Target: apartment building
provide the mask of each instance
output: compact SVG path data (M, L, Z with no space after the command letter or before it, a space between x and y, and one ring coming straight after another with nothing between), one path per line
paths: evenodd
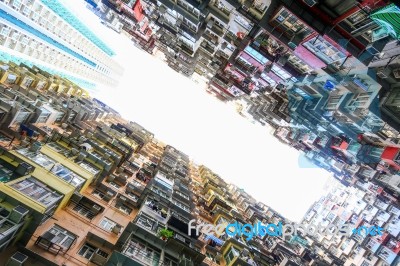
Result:
M118 78L123 72L122 68L111 57L115 52L106 44L60 1L33 1L29 0L13 1L6 1L0 2L1 16L0 32L2 52L0 57L18 63L22 62L30 66L39 65L50 73L62 76L88 87L93 87L98 83L115 86Z
M266 205L257 201L244 191L227 182L207 167L193 163L187 154L154 138L153 134L138 124L124 119L114 110L98 100L92 99L78 90L71 90L59 84L72 84L72 88L79 88L68 81L59 82L51 75L39 76L46 85L38 91L35 85L22 87L21 83L5 84L1 92L3 99L8 97L26 107L36 95L43 104L34 107L29 115L14 131L15 141L5 141L7 132L2 132L0 159L1 256L0 263L7 265L35 264L40 265L114 265L118 263L125 265L226 265L325 265L329 260L318 258L302 238L289 239L258 236L247 242L243 236L230 237L225 234L210 233L203 229L189 231L190 227L204 224L225 225L235 222L242 224L290 222L277 212ZM60 119L39 119L31 115L43 106L50 106L61 113ZM12 112L5 110L5 117L17 115ZM9 63L15 69L24 68Z
M331 253L345 262L344 265L398 265L398 261L399 245L398 206L395 199L392 199L383 193L381 189L369 182L363 183L358 182L356 187L346 187L341 184L332 187L327 195L322 198L312 206L302 221L305 225L312 224L316 225L320 223L325 226L329 224L340 225L344 223L348 223L354 225L355 227L377 225L385 229L383 235L375 236L353 233L349 236L326 236L318 235L310 236L311 245L315 245L321 248L320 256L324 256L323 248L329 249Z

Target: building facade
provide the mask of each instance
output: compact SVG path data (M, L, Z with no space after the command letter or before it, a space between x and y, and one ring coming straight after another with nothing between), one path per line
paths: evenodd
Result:
M1 56L2 60L11 60L17 63L23 62L28 65L38 65L50 72L70 79L88 88L93 88L95 84L100 83L110 86L115 86L119 77L123 71L122 67L113 60L114 51L95 34L60 1L22 1L1 1L0 5L1 19L0 31L2 52Z

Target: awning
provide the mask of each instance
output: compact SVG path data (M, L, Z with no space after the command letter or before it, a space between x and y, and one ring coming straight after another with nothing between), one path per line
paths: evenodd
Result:
M387 30L390 35L397 39L400 39L400 9L397 5L393 4L392 4L373 12L370 16L370 18Z

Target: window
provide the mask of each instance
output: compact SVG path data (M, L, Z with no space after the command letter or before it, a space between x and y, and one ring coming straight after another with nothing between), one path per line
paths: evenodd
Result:
M182 203L179 201L173 199L172 202L177 206L187 212L190 212L190 208L186 205Z
M228 220L227 220L223 217L222 216L217 220L216 224L218 225L223 224L228 224L229 223Z
M117 207L117 208L123 212L128 215L132 212L132 208L129 207L125 205L122 204Z
M247 30L250 31L252 29L253 25L252 23L251 23L245 18L238 14L236 14L234 21L236 22Z
M68 249L72 244L75 241L76 237L75 235L63 228L57 225L54 225L52 229L49 232L54 235L53 240L52 238L51 243L60 245L61 246L66 249Z
M20 181L11 185L16 190L32 199L41 203L49 207L50 208L53 204L55 205L62 197L62 196L45 185L32 176L28 178Z
M288 10L286 8L282 7L272 20L270 22L273 26L277 27L284 31L284 32L287 36L291 36L294 34L300 34L300 32L303 38L304 38L308 36L314 32L311 27L310 27L306 24L300 20Z
M260 63L264 65L268 62L270 61L262 55L257 51L251 47L249 46L247 46L244 51L250 55L256 60Z
M137 224L151 231L152 231L156 224L155 220L154 220L146 215L145 214L141 214L137 219Z
M239 64L240 65L246 69L250 69L248 68L252 67L252 64L245 59L241 57L239 57L238 56L237 61Z
M215 258L216 256L216 255L211 253L207 251L206 250L206 255L208 259L214 262L217 262Z
M188 200L189 200L189 196L179 191L175 191L175 193L184 198Z
M9 84L14 84L17 78L17 76L12 74L8 74L6 82Z
M96 251L96 247L93 246L87 243L85 243L81 248L77 254L87 259L90 259L95 251Z
M24 112L24 109L22 110L17 114L12 122L10 127L16 127L20 125L20 124L24 122L29 115L29 113L28 112Z
M284 70L279 67L275 64L274 63L271 70L278 76L284 80L291 78L291 75L289 74Z
M346 23L347 22L354 27L363 26L358 24L363 21L369 19L369 16L366 10L364 9L365 10L361 10L353 14L346 19Z
M301 89L299 88L294 88L294 92L295 92L303 98L306 99L312 99L313 97L309 95Z
M19 9L20 8L22 4L22 0L14 0L12 6L16 8L17 9Z
M103 218L100 223L99 226L103 229L110 232L112 231L113 227L117 225L118 224L113 221L107 218Z
M158 265L160 260L160 254L155 249L151 248L148 246L133 239L132 238L124 253L141 261L146 263L146 265Z
M163 263L163 265L168 266L178 266L178 264L176 260L168 257L165 257Z
M57 163L51 168L51 172L55 175L60 178L77 188L81 187L85 181L84 179L68 169L62 165Z
M10 28L6 27L8 26L3 26L0 32L0 35L5 36L5 37L9 35L10 31Z
M226 265L229 265L234 259L234 258L239 256L239 251L238 251L233 247L231 247L231 248L226 254L224 257L226 262Z
M152 185L151 190L162 197L167 198L168 198L167 193L165 192L161 189L157 187L153 186Z
M340 64L346 58L346 54L340 51L335 45L331 43L323 37L321 36L317 36L319 37L315 37L308 41L303 44L304 46L318 57L323 61L328 64L335 63Z
M171 190L172 190L172 183L168 183L168 182L163 180L163 179L156 177L155 176L155 181L161 184L167 188Z
M275 86L276 84L276 83L273 79L269 77L264 73L262 73L261 76L261 78L271 85L271 86Z
M370 156L374 157L378 157L380 158L382 154L384 149L383 148L379 148L373 147L375 148L372 148L369 154Z
M399 151L396 157L395 157L393 161L397 163L398 164L400 164L400 153Z

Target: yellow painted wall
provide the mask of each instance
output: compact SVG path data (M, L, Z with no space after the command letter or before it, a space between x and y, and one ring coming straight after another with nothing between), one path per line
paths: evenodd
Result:
M44 213L46 210L46 206L41 204L37 202L25 195L19 192L13 188L8 185L10 184L0 183L0 190L4 193L13 198L17 200L23 204L28 206L37 211L40 213ZM19 181L22 179L16 179Z
M35 168L31 175L50 187L55 190L64 195L64 197L60 204L58 208L59 209L65 206L69 200L75 189L75 187L58 177L53 174L48 170L44 168L20 154L15 151L9 151L14 155L19 158L32 164Z
M80 166L71 160L67 159L66 157L62 155L45 145L41 148L40 152L44 154L68 168L80 176L88 180L91 180L94 176L92 173L85 169Z

